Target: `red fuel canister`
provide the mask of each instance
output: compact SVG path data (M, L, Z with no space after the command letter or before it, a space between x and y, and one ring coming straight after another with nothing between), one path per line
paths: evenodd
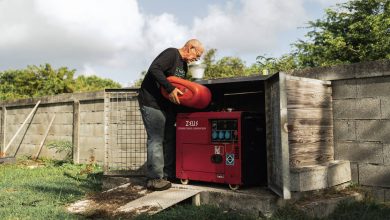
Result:
M209 104L211 100L211 94L210 90L206 87L197 83L177 77L173 76L169 76L171 77L167 77L167 79L170 83L184 93L178 97L181 105L189 107L198 109L202 109L206 108ZM168 99L169 95L163 87L161 87L161 91L163 96Z

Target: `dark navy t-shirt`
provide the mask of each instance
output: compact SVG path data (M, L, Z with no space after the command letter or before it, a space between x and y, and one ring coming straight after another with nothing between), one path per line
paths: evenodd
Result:
M170 101L163 97L160 90L161 86L166 89L168 93L172 92L175 88L165 77L171 76L175 76L183 78L186 76L188 69L187 63L182 59L178 49L174 48L168 48L158 55L152 63L149 68L141 85L139 96L139 100L140 104L145 106L152 107L158 109L165 109L171 104Z

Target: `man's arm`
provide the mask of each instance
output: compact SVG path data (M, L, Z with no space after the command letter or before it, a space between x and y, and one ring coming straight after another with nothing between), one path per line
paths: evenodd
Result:
M172 68L175 63L176 59L176 55L173 50L169 49L167 49L157 58L154 60L149 69L149 72L162 87L166 89L166 91L170 94L175 88L167 79L166 74L165 76L164 72L167 71Z

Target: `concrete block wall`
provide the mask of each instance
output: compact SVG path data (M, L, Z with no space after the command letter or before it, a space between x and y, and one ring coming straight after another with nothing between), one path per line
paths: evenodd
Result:
M79 142L79 163L87 163L94 160L100 164L103 164L104 160L104 102L103 98L98 100L89 100L80 102L80 119Z
M338 80L333 82L334 116L334 120L337 125L334 129L335 135L335 159L349 159L353 165L352 173L353 181L365 186L369 186L374 197L383 201L385 200L385 194L390 186L390 163L389 159L390 151L390 76L379 76L375 77L358 79L348 79Z
M336 66L332 67L317 68L291 72L292 75L300 76L332 81L333 99L334 138L335 160L349 160L351 163L351 171L352 181L367 187L372 192L373 196L382 201L390 201L390 60L379 60L370 62Z
M51 142L60 140L65 141L72 141L72 122L73 118L72 107L71 103L62 103L58 104L43 104L37 108L34 115L27 122L27 123L20 132L7 150L7 155L13 156L14 154L31 156L35 155L39 149L39 145L43 141L47 128L49 131L45 143L47 144ZM25 106L16 106L8 107L6 111L5 138L5 143L8 144L21 126L34 107L34 105L29 105ZM50 149L44 146L39 156L44 157L52 157L55 159L62 159L66 154L56 154L54 149ZM55 118L51 127L49 128L50 121L55 116Z
M46 146L51 142L60 141L68 141L72 143L74 160L77 163L88 163L92 158L99 163L103 163L104 153L104 131L103 123L104 119L103 115L104 109L104 91L98 92L84 93L64 94L39 98L0 102L1 118L0 116L1 124L0 128L1 134L1 142L2 150L7 145L30 113L38 101L41 101L35 112L16 137L7 150L6 155L11 156L22 156L20 155L33 156L36 154L48 128L52 118L55 114L55 118L51 126L39 157L58 159L63 159L66 153L57 153L55 149L50 149Z

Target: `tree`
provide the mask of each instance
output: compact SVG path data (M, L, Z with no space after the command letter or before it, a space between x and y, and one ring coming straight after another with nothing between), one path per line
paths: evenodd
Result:
M390 0L352 0L342 4L337 4L336 9L327 9L325 18L310 22L308 28L313 29L306 34L307 40L300 40L294 44L295 50L293 54L297 59L297 67L303 67L326 66L344 63L350 63L382 59L390 59Z
M0 100L4 100L36 97L83 91L94 91L106 88L121 88L120 84L108 79L103 79L96 76L84 77L86 76L79 76L78 78L74 79L75 70L70 70L66 67L61 67L58 69L53 69L49 63L44 65L36 66L29 66L25 69L19 70L9 70L0 72Z
M207 65L206 66L204 79L217 78L222 78L240 76L244 76L249 74L245 65L244 61L237 57L223 57L220 59L216 61L215 57L216 55L216 49L211 49L207 51L206 52L203 59L203 64Z
M121 88L120 84L110 79L105 79L94 75L90 76L86 76L82 75L76 78L73 87L74 91L81 92L92 91L96 91L101 90L107 88Z

